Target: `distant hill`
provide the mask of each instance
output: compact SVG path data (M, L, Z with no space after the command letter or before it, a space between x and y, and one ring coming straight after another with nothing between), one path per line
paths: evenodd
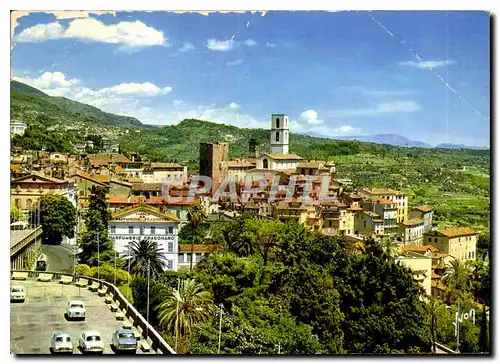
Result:
M487 150L490 148L485 147L471 146L467 146L463 144L462 144L442 143L437 145L436 144L435 148L446 149L461 149L480 150Z
M407 138L398 134L378 134L376 135L348 136L342 137L335 137L336 139L347 140L354 140L374 143L379 144L389 144L389 145L405 147L406 146L411 147L428 148L432 148L431 145L424 142L410 140Z
M59 111L54 110L56 117L58 112L67 115L74 114L92 121L112 126L132 126L142 128L155 128L157 127L143 124L137 119L133 117L117 115L105 112L95 107L75 101L62 97L52 97L35 88L17 81L11 80L11 112L17 110L15 106L19 106L24 111L19 115L12 115L12 118L26 118L26 115L43 113L47 114L48 111L53 109L51 106L47 107L47 103L55 105L59 107Z

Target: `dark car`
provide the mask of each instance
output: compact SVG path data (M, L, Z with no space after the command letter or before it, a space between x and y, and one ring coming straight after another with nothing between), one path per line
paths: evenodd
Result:
M37 260L36 263L36 270L39 271L46 271L47 267L47 262L44 260Z

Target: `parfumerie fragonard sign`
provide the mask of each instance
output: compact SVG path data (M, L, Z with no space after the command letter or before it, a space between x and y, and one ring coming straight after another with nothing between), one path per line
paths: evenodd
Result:
M109 234L110 238L114 240L127 240L127 241L140 239L145 238L146 238L153 241L175 241L176 236L170 235L132 235L134 234L126 235L115 235Z
M139 212L135 212L125 216L114 218L113 221L134 222L171 222L171 221L166 218L162 218L153 214L146 212L141 211Z

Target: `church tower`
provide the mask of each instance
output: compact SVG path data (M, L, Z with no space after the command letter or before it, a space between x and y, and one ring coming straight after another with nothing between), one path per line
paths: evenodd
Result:
M288 115L284 114L272 114L271 119L271 135L270 139L271 145L271 154L288 154L289 152L288 148L289 138L289 120Z

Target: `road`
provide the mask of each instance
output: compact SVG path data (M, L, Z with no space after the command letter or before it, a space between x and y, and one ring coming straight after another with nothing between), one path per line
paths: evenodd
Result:
M64 245L42 245L42 253L46 255L47 259L47 271L54 271L58 272L67 269L73 269L73 257L72 246Z
M11 285L21 285L25 287L27 297L25 303L11 303L11 352L15 354L49 354L51 334L55 331L69 332L75 342L84 330L98 330L102 335L105 346L104 354L113 354L110 344L113 332L122 327L122 323L118 321L105 303L103 298L85 288L80 289L72 285L62 285L55 282L40 282L29 280L25 281L11 281ZM66 303L71 299L84 300L87 311L87 317L85 321L67 321L64 317ZM155 354L155 352L144 353L139 349L136 354ZM74 354L80 354L79 350L75 348Z

